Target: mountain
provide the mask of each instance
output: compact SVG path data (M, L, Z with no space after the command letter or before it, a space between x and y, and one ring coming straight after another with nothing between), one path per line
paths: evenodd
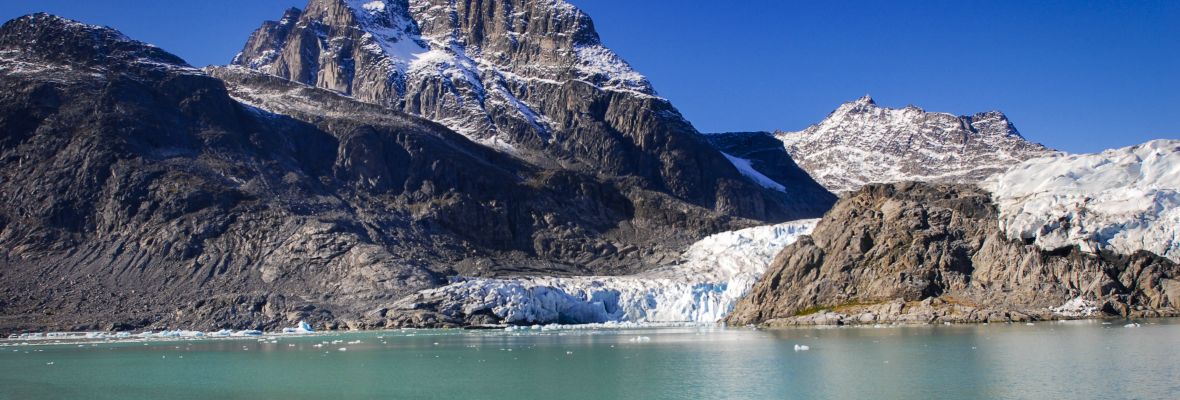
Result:
M781 325L968 322L1002 322L1108 316L1149 317L1180 315L1180 264L1143 250L1122 254L1110 251L1088 252L1075 245L1049 250L1006 236L1000 225L1001 212L988 192L973 185L907 182L892 184L871 184L847 195L819 222L811 236L804 236L781 251L748 296L741 300L727 319L727 323Z
M795 161L826 188L834 192L853 191L868 183L913 181L976 183L1027 159L1054 154L1052 150L1024 139L1004 114L994 111L965 116L928 112L913 106L897 109L879 107L868 95L857 100L843 104L821 122L798 132L777 132L774 136L782 141Z
M648 80L603 45L589 16L562 0L517 0L490 2L471 0L311 0L303 10L290 9L277 21L267 22L254 32L232 64L343 94L361 101L434 120L478 142L495 147L535 165L624 178L646 189L664 192L695 205L746 218L776 222L820 215L832 201L783 190L748 178L732 161L713 148L666 99L658 97Z
M196 69L170 53L112 30L36 13L7 22L0 29L0 189L5 199L0 209L0 330L67 330L184 327L196 329L245 328L273 329L305 319L321 327L368 326L395 317L383 312L401 297L443 285L449 276L615 275L637 273L677 262L683 247L709 234L764 223L739 213L785 218L808 207L821 210L822 204L793 209L786 192L767 189L746 177L706 141L687 132L652 131L645 146L679 151L666 157L670 165L720 159L719 165L708 164L711 201L690 202L673 190L636 177L536 163L481 144L438 123L340 93L240 67ZM571 101L570 107L596 107Z

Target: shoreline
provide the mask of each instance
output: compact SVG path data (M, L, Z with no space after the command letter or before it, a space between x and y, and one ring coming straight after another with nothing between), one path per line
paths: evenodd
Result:
M128 332L43 332L39 334L65 334L68 336L49 336L14 338L10 337L0 338L0 347L13 347L51 345L142 343L161 343L203 341L256 341L261 342L349 334L408 333L415 334L420 332L433 333L488 333L501 332L511 334L592 331L614 331L683 328L709 328L723 330L739 330L766 331L784 329L886 328L999 325L1086 322L1114 325L1126 322L1138 326L1139 322L1180 318L1180 312L1159 315L1117 316L1104 315L1004 321L932 321L898 320L870 322L859 322L853 319L842 319L829 323L799 320L812 315L768 320L762 323L739 326L722 323L676 322L647 323L641 322L615 322L584 324L560 324L508 326L456 327L405 327L397 328L328 330L300 333L266 332L254 335L157 335L169 331L132 333Z

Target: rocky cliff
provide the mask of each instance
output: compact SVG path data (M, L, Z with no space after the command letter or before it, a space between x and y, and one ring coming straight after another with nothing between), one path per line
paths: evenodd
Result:
M1046 251L1034 245L1008 239L998 227L998 209L987 192L972 185L901 183L868 185L844 198L821 220L810 237L805 237L780 252L762 279L726 320L733 325L757 323L773 325L902 322L966 322L1015 321L1102 316L1149 316L1176 315L1180 309L1180 265L1143 250L1126 256L1110 252L1086 253L1075 246Z
M646 79L602 44L589 16L561 0L458 1L442 0L311 0L303 10L289 9L280 20L266 23L256 31L232 63L436 121L474 140L498 148L534 164L631 179L631 184L665 193L688 202L726 214L767 221L781 221L820 215L832 202L769 188L748 178L722 154L712 148L666 99L658 97Z
M791 156L820 183L833 192L854 191L864 184L909 181L976 183L1031 158L1053 154L1052 150L1026 140L1003 113L992 111L963 116L926 111L914 106L897 109L880 107L869 96L843 104L822 121L800 132L778 132L774 135L782 140Z

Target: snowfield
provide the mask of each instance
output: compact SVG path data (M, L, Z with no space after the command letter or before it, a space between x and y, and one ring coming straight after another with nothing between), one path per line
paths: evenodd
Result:
M762 275L779 250L796 241L800 235L810 234L818 220L812 219L726 232L708 237L692 245L684 254L682 263L631 276L543 277L504 279L479 278L461 279L446 286L421 292L424 298L442 299L440 309L460 309L467 315L488 310L509 324L536 324L557 323L572 324L618 322L692 322L711 323L721 320Z
M1076 245L1089 252L1108 250L1123 254L1146 250L1180 263L1180 140L1156 140L1139 145L1092 154L1059 155L1029 160L984 182L983 187L991 192L1000 209L1000 227L1009 238L1030 240L1041 248L1052 249Z

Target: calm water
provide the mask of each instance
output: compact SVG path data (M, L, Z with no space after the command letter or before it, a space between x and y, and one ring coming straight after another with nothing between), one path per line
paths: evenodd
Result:
M634 330L538 332L391 331L280 338L276 344L247 340L211 340L168 342L0 347L0 399L109 399L140 398L179 399L412 399L625 398L648 399L748 398L847 399L1008 398L1180 399L1180 320L1152 320L1134 328L1091 322L888 328L797 329L774 331L710 328L671 328ZM795 352L795 344L808 345L812 350ZM335 340L344 342L314 347L318 343ZM640 335L651 340L634 341Z

